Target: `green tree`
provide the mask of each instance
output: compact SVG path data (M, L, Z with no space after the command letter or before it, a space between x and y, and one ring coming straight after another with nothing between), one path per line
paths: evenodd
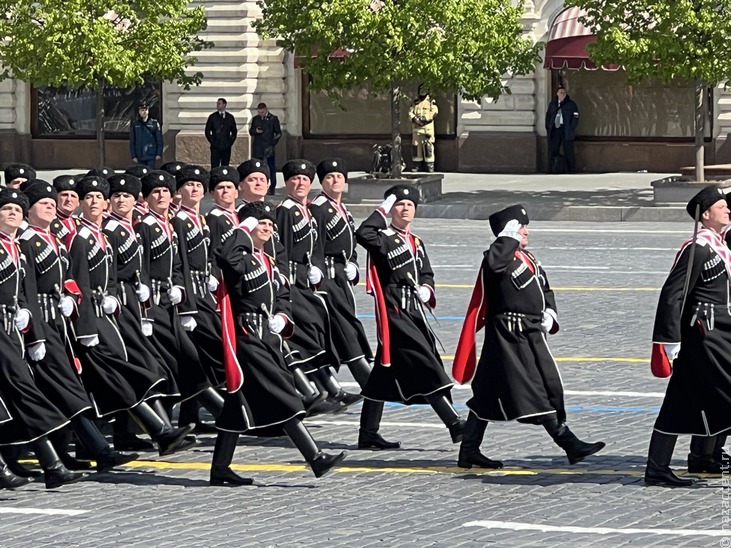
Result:
M204 7L189 8L187 0L137 0L130 2L115 0L0 0L0 33L5 39L0 45L0 79L15 78L39 86L45 85L73 89L94 89L96 96L96 131L100 165L104 165L103 88L105 84L126 88L143 83L146 77L157 81L177 81L187 89L201 82L202 73L186 74L185 69L197 61L190 54L210 45L196 36L206 25Z
M541 46L524 37L520 19L523 13L523 1L494 0L259 0L263 18L253 23L259 34L266 38L277 38L285 49L300 56L302 68L312 76L311 90L325 92L336 99L340 90L367 85L372 92L391 92L391 114L393 146L393 177L400 177L401 161L399 127L400 87L406 83L423 82L433 91L458 91L464 99L479 101L485 96L497 97L509 91L505 76L531 73L535 68Z
M650 77L666 82L677 79L694 82L695 88L695 164L697 181L704 181L704 156L703 143L705 119L703 100L706 88L727 81L731 75L731 0L568 0L567 4L580 6L587 12L581 21L597 35L597 42L589 47L591 58L597 64L616 63L624 66L629 80L635 82Z

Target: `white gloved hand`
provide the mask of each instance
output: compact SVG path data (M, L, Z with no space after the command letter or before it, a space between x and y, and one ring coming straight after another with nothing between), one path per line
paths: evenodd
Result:
M548 334L553 327L555 321L553 317L545 311L542 313L541 328L544 333Z
M153 324L151 321L143 319L141 322L142 332L144 336L148 337L152 336L153 332Z
M172 286L167 292L172 304L176 305L182 302L183 297L181 289L176 286Z
M219 283L218 279L214 276L210 274L207 281L207 285L209 292L214 293L218 290Z
M663 347L668 358L671 362L675 360L679 354L681 343L663 343Z
M278 334L282 332L286 325L286 321L281 315L277 314L278 315L270 316L268 321L268 325L270 332L274 334Z
M191 316L181 316L181 323L184 330L190 332L194 331L197 326L196 319Z
M60 311L63 316L68 318L73 314L75 307L75 299L69 296L63 296L60 300L58 306Z
M396 197L393 193L384 200L379 208L380 209L386 214L390 213L391 210L396 201Z
M138 290L137 288L136 292L139 302L147 302L150 298L151 292L149 287L145 284L140 284Z
M15 325L18 330L22 332L27 328L30 322L30 317L31 319L30 312L26 309L22 308L17 311L15 318Z
M119 304L117 300L113 297L109 296L104 296L102 303L102 309L105 314L109 315L113 314L117 311Z
M254 217L248 217L242 221L239 225L239 227L249 233L259 224L259 220Z
M358 275L358 268L356 264L352 262L348 262L345 266L344 271L349 282L355 280Z
M313 265L309 267L307 275L309 282L313 285L317 285L322 281L323 275L322 271L318 267Z
M27 347L29 358L33 361L41 361L45 357L46 353L46 347L44 342L38 342Z
M418 287L418 294L419 298L423 303L427 303L430 300L432 293L429 287L423 285Z
M508 221L504 228L498 235L498 237L509 237L514 239L520 242L523 240L523 236L518 232L522 226L518 220L514 219Z
M93 347L98 345L100 341L98 335L95 335L91 337L86 337L79 340L79 341L83 346L88 347Z

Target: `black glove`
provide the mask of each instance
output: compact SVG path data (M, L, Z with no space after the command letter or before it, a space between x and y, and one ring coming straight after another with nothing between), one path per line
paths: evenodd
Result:
M265 159L271 156L273 151L273 147L269 146L264 149L264 159Z

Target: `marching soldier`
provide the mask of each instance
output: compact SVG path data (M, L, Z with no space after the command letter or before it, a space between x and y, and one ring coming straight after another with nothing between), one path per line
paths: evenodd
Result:
M70 420L72 428L81 442L95 459L98 472L138 459L138 454L125 455L113 451L94 423L88 416L93 407L80 377L81 365L71 345L69 318L78 313L78 299L82 296L78 286L68 275L70 257L64 245L50 232L49 227L56 216L57 193L53 186L43 180L33 180L23 191L29 202L28 218L29 228L20 236L20 248L32 268L27 274L34 277L41 316L36 321L41 322L44 345L41 350L32 340L27 347L27 353L33 372L35 384L52 403ZM60 456L69 459L64 447L56 446Z
M409 111L409 118L412 124L413 159L413 171L419 171L434 172L435 156L435 133L434 120L438 113L438 108L435 101L430 97L425 85L421 84L418 90L418 96L414 101Z
M213 457L210 481L212 485L232 484L237 485L251 484L253 480L239 477L229 468L239 433L244 432L259 435L279 435L283 431L292 441L308 463L316 477L321 477L344 459L345 451L333 456L321 451L302 421L305 413L302 402L294 387L294 381L283 355L283 337L288 337L295 329L292 322L286 284L282 283L274 262L263 250L264 245L272 236L275 217L274 206L265 202L254 202L243 207L243 229L234 231L216 251L216 260L222 272L222 311L227 354L227 383L228 394L223 412L216 422L219 431Z
M321 255L325 268L322 286L325 290L324 296L330 314L332 336L342 363L348 366L361 388L365 388L372 367L373 357L364 328L356 314L353 287L359 281L354 220L341 200L347 180L348 171L344 160L336 158L321 161L317 168L317 173L323 189L319 196L310 204L310 210L316 223L319 244L316 248ZM358 445L359 449L394 449L400 446L400 442L387 442L378 433L384 403L365 399L361 414L361 424Z
M542 425L557 445L565 451L570 464L575 464L605 447L603 442L589 443L579 440L567 426L563 388L559 371L546 342L546 336L559 330L554 294L548 283L545 271L526 247L528 243L528 216L523 206L515 205L493 214L489 219L491 229L497 238L485 254L455 355L453 369L455 380L464 383L472 380L473 397L467 402L470 412L466 423L458 461L460 467L502 468L502 462L491 460L479 452L488 421L516 421ZM485 341L475 374L475 332L485 326Z
M24 359L24 339L31 343L27 350L40 358L45 354L45 343L33 276L15 238L28 206L27 198L17 190L3 187L0 191L0 313L3 325L0 334L0 446L17 446L33 443L34 450L44 471L46 489L51 489L83 479L86 474L70 472L64 465L48 437L52 433L66 426L68 421L61 411L46 398L36 385L30 368ZM6 465L0 460L0 483L5 487L13 488L27 483L27 479L19 478L11 473Z
M464 422L452 406L450 399L452 383L447 375L436 347L436 339L426 319L426 311L434 308L436 304L433 273L423 240L412 233L410 229L418 203L418 193L407 185L396 185L386 191L383 204L360 225L356 232L357 241L369 253L367 289L375 299L378 342L374 368L362 393L365 398L377 402L391 401L406 404L429 403L447 428L454 443L461 441ZM386 219L390 213L391 223Z
M307 199L316 170L312 162L297 159L287 162L282 169L288 196L277 208L276 230L287 260L287 275L290 286L290 295L295 323L298 327L292 338L292 346L300 353L292 360L292 366L297 367L308 373L320 392L329 394L327 402L315 403L315 411L328 411L330 406L336 405L343 408L360 401L361 396L345 392L334 377L333 367L339 367L340 360L332 340L330 319L324 299L317 291L324 279L324 257L318 248L316 224L307 206ZM324 404L328 409L321 409Z
M115 259L118 294L121 305L117 321L124 335L128 358L134 363L144 365L155 375L166 380L155 388L161 397L151 401L151 405L161 418L169 416L160 398L176 398L180 395L173 375L151 341L152 325L147 313L151 298L149 280L143 266L143 252L139 236L134 229L134 220L136 196L141 192L141 181L134 176L126 174L115 174L108 178L110 193L110 211L103 223L103 230ZM153 450L151 443L137 437L128 422L126 413L118 416L114 426L114 446L132 448L136 450Z
M218 389L226 381L223 360L223 344L221 338L221 322L213 294L218 288L218 279L211 274L210 232L205 219L200 213L200 203L208 189L209 173L201 166L187 165L176 175L177 191L181 198L180 208L171 222L177 235L179 255L186 274L190 279L192 294L180 306L180 315L193 314L197 326L189 334L196 346L205 371L212 385ZM185 401L181 407L181 423L195 422L199 431L205 430L205 425L198 419L198 406Z
M196 328L194 295L190 277L185 275L178 248L180 243L169 217L169 207L171 198L176 186L175 177L163 171L152 171L142 179L142 192L149 206L149 211L134 227L140 236L143 250L143 268L150 280L152 305L148 313L153 325L152 341L168 367L173 373L183 400L195 398L215 417L220 413L223 403L221 396L213 389L206 375L195 345L185 332ZM179 305L190 298L183 311Z
M719 185L711 185L698 192L687 205L687 211L701 226L680 249L660 295L653 332L652 371L656 376L670 377L663 403L655 423L650 443L645 479L646 484L673 487L691 486L694 480L677 477L669 467L678 434L689 434L694 436L688 461L688 471L721 474L724 466L713 457L717 436L731 429L731 383L729 353L731 349L731 301L728 296L731 279L731 253L724 239L724 229L729 223L729 210L726 196Z
M77 283L82 296L79 302L79 312L72 325L77 343L76 349L82 364L82 377L101 418L128 410L142 425L157 443L160 455L167 455L190 446L185 439L194 426L173 429L166 414L159 416L147 402L158 397L157 387L166 380L149 370L147 364L132 363L116 319L120 312L120 302L118 293L116 256L101 228L109 194L109 182L100 177L91 176L80 179L77 187L81 202L81 223L70 249L72 277Z

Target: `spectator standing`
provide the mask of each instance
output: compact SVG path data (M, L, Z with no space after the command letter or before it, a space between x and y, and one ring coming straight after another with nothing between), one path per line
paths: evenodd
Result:
M231 149L237 137L237 126L234 116L226 111L227 106L227 102L225 98L219 98L217 101L217 110L209 116L206 124L205 131L206 137L211 147L211 169L221 166L229 166L231 154Z
M549 173L559 173L563 172L574 173L575 169L574 143L576 135L576 128L579 122L579 113L577 104L572 100L563 86L558 86L556 96L549 104L545 121L545 125L549 141ZM562 165L560 149L563 144L564 160L565 158L565 169Z
M257 115L253 119L248 133L253 137L252 158L264 160L268 163L270 178L269 194L274 194L276 183L276 172L275 149L282 136L282 133L278 117L269 112L266 104L262 102L257 105Z
M141 102L138 106L138 119L132 123L130 131L130 154L133 162L141 164L149 167L155 169L157 160L161 159L163 148L163 135L158 121L153 118L149 117L149 104L146 102Z

